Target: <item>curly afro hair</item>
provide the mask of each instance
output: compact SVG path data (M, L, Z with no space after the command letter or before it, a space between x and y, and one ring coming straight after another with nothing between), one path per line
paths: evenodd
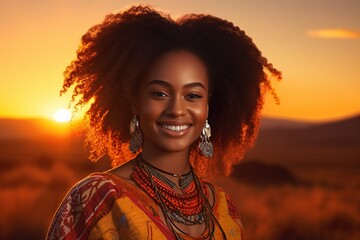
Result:
M148 6L138 5L129 8L121 12L107 15L103 22L90 28L82 38L77 53L77 57L65 70L62 94L73 88L72 100L75 110L89 103L91 108L86 112L87 132L86 144L90 149L90 159L96 161L106 155L111 159L112 165L116 166L130 160L133 156L127 147L130 139L129 126L132 117L131 104L137 94L139 82L154 59L169 51L181 49L194 53L207 65L210 86L209 115L208 120L212 127L212 141L214 145L214 157L210 161L203 158L196 147L192 147L190 162L200 174L208 173L210 168L215 173L229 174L232 166L242 159L245 151L252 145L258 129L260 111L263 106L264 93L268 90L277 98L271 86L269 74L280 81L281 73L272 66L256 47L251 38L231 22L210 15L194 14L185 15L175 20L165 13Z

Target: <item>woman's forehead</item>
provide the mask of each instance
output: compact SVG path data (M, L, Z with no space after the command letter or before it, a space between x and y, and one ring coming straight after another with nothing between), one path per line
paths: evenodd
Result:
M144 80L144 84L146 85L150 82L155 80L159 80L173 84L180 83L186 85L191 84L195 82L199 82L207 88L208 84L208 75L206 67L199 57L195 55L195 54L185 50L178 50L165 53L154 61L149 67L147 76Z

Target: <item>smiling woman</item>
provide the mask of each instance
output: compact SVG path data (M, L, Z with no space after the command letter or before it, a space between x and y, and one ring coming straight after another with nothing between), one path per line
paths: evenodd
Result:
M183 152L185 159L188 154L187 148L195 142L199 137L208 116L208 95L209 89L206 68L202 61L195 55L189 52L183 51L172 51L165 54L155 61L148 73L143 80L139 90L139 99L136 107L134 107L134 114L139 117L141 129L143 134L143 158L149 159L153 158L145 155L159 155L154 151L165 150L172 152ZM157 158L158 165L168 165L168 160L161 161Z
M174 20L167 14L147 6L139 5L118 13L108 15L102 23L94 26L82 38L82 42L77 52L77 57L65 71L65 79L62 92L74 87L73 98L76 107L93 102L86 114L89 121L87 133L91 151L91 160L97 160L107 154L115 167L104 173L95 173L76 184L68 194L59 208L49 229L47 239L242 239L243 231L239 216L229 196L222 189L203 180L203 176L213 173L229 175L232 165L240 160L244 152L252 143L257 132L259 113L262 107L264 93L271 88L265 70L276 78L281 79L281 73L272 67L246 34L230 22L213 16L189 14Z

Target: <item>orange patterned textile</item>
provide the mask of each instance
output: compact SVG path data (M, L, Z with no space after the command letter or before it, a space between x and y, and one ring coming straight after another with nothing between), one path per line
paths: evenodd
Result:
M89 176L74 186L67 195L55 215L45 240L62 239L87 239L92 240L125 239L129 240L148 239L175 239L173 233L163 222L160 217L160 209L152 199L137 187L126 181L110 173L94 173ZM214 214L226 234L228 240L235 240L243 239L243 232L241 223L234 206L226 193L218 187L215 187L215 202L213 208ZM222 239L221 231L217 226L214 233L216 239ZM200 236L197 238L181 235L183 239L204 239Z

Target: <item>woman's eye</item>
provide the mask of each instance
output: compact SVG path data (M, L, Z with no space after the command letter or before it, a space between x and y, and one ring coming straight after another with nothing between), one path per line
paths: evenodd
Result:
M188 94L187 97L189 99L198 99L202 98L202 96L198 94L192 93L193 94Z
M164 97L168 96L166 93L162 92L152 92L151 95L155 97Z

